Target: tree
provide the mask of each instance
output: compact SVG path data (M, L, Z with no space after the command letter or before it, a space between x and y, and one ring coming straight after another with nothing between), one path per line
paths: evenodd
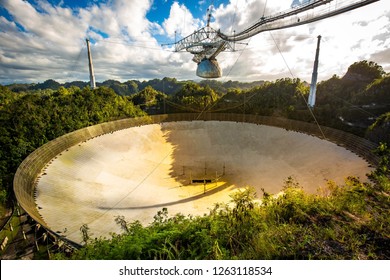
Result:
M165 100L168 97L165 94L155 90L152 86L148 86L147 87L130 97L130 100L136 105L140 106L141 109L144 110L149 113L163 113L163 109Z
M156 96L157 98L158 93L153 87L149 86L146 87L146 88L142 90L138 93L132 96L131 99L135 105L138 105L143 109L150 106L155 105L157 101Z
M381 142L386 143L390 146L390 112L383 114L375 120L375 121L368 129L366 135L366 137L372 141L377 143Z
M178 104L183 105L182 108L191 111L201 111L205 109L205 108L213 103L219 98L215 91L207 85L203 87L198 84L194 82L188 82L173 96L173 101Z
M127 95L131 95L137 93L139 91L138 84L137 85L136 81L130 80L124 83L127 85L127 89L128 93Z
M362 61L353 63L351 66L350 65L346 74L343 78L345 80L359 81L368 82L372 82L373 80L381 78L385 73L385 72L382 67L376 63L371 61L364 60Z
M0 109L0 190L11 194L13 176L23 159L34 150L49 141L62 135L80 128L103 122L124 118L145 115L142 111L134 106L126 97L118 96L111 88L101 87L93 90L86 86L83 90L75 87L68 89L61 87L57 90L47 94L33 93L24 94L11 92L8 88L0 86L0 98L1 102Z

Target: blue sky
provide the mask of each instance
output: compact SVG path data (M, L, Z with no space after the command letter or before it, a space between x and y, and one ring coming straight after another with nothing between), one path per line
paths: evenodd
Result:
M259 19L263 13L270 15L287 9L299 0L280 0L276 1L254 0L99 0L0 0L0 84L42 82L48 79L54 79L60 82L89 79L85 39L90 38L96 79L102 81L109 79L124 81L133 79L142 80L167 77L174 77L180 80L195 79L196 64L192 60L192 55L186 52L176 53L170 48L160 44L174 41L175 31L179 39L206 25L206 10L212 5L212 27L226 31L242 29ZM288 77L294 77L310 81L315 51L317 36L322 35L319 72L319 81L327 79L334 75L343 76L350 64L364 59L378 62L388 73L390 69L390 13L387 0L382 0L362 8L331 18L303 26L258 34L237 47L237 52L223 52L217 57L224 74L220 81L233 80L249 81L258 80L272 80Z

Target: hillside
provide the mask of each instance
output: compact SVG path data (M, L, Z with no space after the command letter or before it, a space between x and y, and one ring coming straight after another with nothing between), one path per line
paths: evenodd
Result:
M145 81L131 80L124 82L113 80L108 80L96 83L97 87L107 87L112 89L116 94L124 96L130 96L139 92L148 87L151 87L156 90L164 93L168 95L173 95L178 91L188 82L193 82L191 81L179 81L174 78L166 78L160 79L156 79ZM11 84L6 86L14 92L25 92L51 90L57 90L61 87L67 88L77 87L81 89L90 86L89 82L81 81L75 81L63 83L60 83L54 80L47 80L43 82L35 84ZM230 89L234 88L241 89L248 89L263 84L264 81L245 83L234 81L221 82L214 80L203 80L198 83L202 86L208 86L214 90L224 94Z

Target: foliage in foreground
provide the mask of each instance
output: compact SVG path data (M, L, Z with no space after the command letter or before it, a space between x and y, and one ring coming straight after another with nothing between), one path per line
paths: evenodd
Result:
M208 215L195 217L179 215L169 218L167 209L158 212L153 223L145 228L137 221L130 223L117 216L116 221L123 230L123 234L113 234L111 239L85 239L86 245L72 255L70 259L281 259L390 259L390 186L388 161L384 160L380 164L379 168L370 175L372 183L364 183L354 177L348 177L342 187L330 182L315 195L305 193L291 177L285 181L283 194L277 197L264 192L262 204L256 203L254 190L249 187L232 194L232 204L216 204ZM383 144L377 151L383 155L390 155L390 149ZM67 257L58 253L55 258L62 259Z

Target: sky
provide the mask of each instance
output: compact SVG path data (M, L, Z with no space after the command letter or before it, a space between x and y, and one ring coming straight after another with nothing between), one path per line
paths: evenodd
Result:
M90 39L95 76L98 83L112 78L119 81L160 79L170 77L180 80L200 80L196 75L196 65L192 60L192 55L187 52L174 52L172 46L163 45L187 36L196 30L206 25L208 8L212 11L211 26L225 33L237 32L257 21L263 15L271 15L288 9L301 0L281 0L275 1L255 0L47 0L0 0L0 84L25 83L40 83L51 78L61 83L78 80L89 81L86 38ZM237 44L235 52L223 52L217 58L224 74L218 80L222 82L233 80L246 82L260 80L272 81L282 78L297 78L310 83L312 73L318 35L322 36L319 60L318 81L330 79L333 75L342 77L352 63L364 60L373 61L382 66L386 72L390 72L390 7L387 0L381 0L367 6L330 18L302 26L261 33Z

